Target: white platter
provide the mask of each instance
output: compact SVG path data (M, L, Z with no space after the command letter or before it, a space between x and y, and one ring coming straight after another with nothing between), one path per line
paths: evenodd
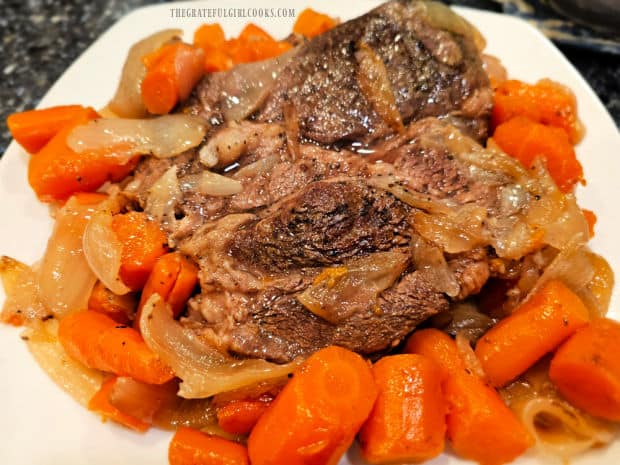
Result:
M109 465L166 464L170 433L153 430L142 436L110 423L102 424L98 417L85 410L71 399L40 370L13 328L2 326L0 330L0 463L8 465ZM587 135L577 150L589 184L578 189L579 204L596 212L599 219L592 248L607 258L620 277L620 217L617 206L620 201L620 184L617 180L620 170L620 136L614 122L586 82L553 45L536 30L524 22L510 17L468 9L457 10L481 30L488 42L487 52L499 56L513 78L532 81L547 77L568 85L576 93L581 117L587 128ZM156 5L136 10L123 18L105 33L78 59L73 63L42 100L40 107L76 103L102 107L113 94L128 47L134 42L156 30L171 27L183 28L190 39L196 27L203 22L220 22L228 35L238 34L247 21L255 22L277 37L283 37L289 33L295 18L184 18L172 17L171 8L254 8L258 6L251 0L215 1ZM51 228L47 207L38 202L27 184L27 155L14 141L9 147L0 164L0 255L9 255L30 264L41 257ZM376 1L336 2L328 0L298 1L267 0L267 7L295 9L297 14L309 4L315 9L346 20L361 14L380 3ZM620 441L607 448L591 452L570 462L574 465L609 465L620 463ZM454 465L466 463L448 452L428 464ZM615 319L620 317L619 286L615 286L610 313ZM514 462L518 465L532 465L547 460L532 453ZM360 464L354 450L339 465ZM0 303L5 299L0 289Z

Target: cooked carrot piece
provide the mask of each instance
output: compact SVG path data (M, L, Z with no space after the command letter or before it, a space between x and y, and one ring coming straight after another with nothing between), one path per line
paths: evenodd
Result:
M517 116L523 116L542 124L563 129L572 144L577 143L582 136L581 131L581 126L578 120L575 97L569 89L558 83L545 79L533 85L516 80L507 80L498 85L494 93L494 107L492 117L493 126L495 127Z
M137 308L138 301L136 295L132 293L121 295L115 294L98 281L93 288L88 303L88 309L100 313L105 314L117 323L123 325L128 325Z
M162 384L170 380L175 376L172 372L146 344L138 331L124 325L120 325L109 317L101 313L87 310L74 313L67 316L60 321L58 332L59 340L65 350L70 356L89 367L113 373L119 376L127 376L148 384Z
M204 73L204 52L199 48L180 42L173 42L165 45L156 51L143 58L147 71L141 85L141 93L143 101L148 111L153 114L165 114L170 112L178 102L186 99L195 85Z
M250 460L253 465L282 464L292 465L311 464L335 465L350 446L357 432L370 413L377 393L371 370L367 362L355 353L339 347L328 347L313 354L295 373L293 377L275 399L269 409L263 414L250 434L248 445Z
M431 359L415 354L402 354L381 358L373 367L373 374L379 393L371 413L360 432L360 439L362 454L367 462L374 464L382 464L425 461L438 455L443 451L446 425L447 404L442 390L443 372Z
M224 50L216 49L205 52L205 62L204 66L205 72L213 72L224 71L230 69L234 65L233 60Z
M153 269L144 287L139 305L138 314L135 319L136 325L139 321L139 312L150 296L156 293L171 306L174 318L178 317L185 307L198 281L198 269L196 265L179 252L172 252L162 256L157 260Z
M549 373L550 378L562 395L572 404L590 414L601 418L613 421L620 421L620 359L618 355L620 351L620 323L606 318L594 319L588 326L580 329L559 348L552 360Z
M170 444L168 457L170 465L249 465L247 450L243 445L217 437L209 436L194 429L183 427L177 430Z
M27 151L32 154L36 153L60 131L65 126L69 124L74 120L94 112L93 108L88 108L78 105L67 105L65 106L57 106L44 109L26 111L9 115L7 119L7 125L14 139Z
M99 151L90 151L77 153L70 149L66 143L67 137L75 126L85 124L99 116L93 111L75 119L61 130L34 156L29 160L28 181L40 200L47 201L65 200L73 194L79 192L96 190L108 181L118 181L124 178L134 169L138 161L137 156L122 166L107 154L115 151L114 147Z
M315 11L310 8L307 8L301 12L293 27L293 33L300 34L306 37L311 38L329 30L336 26L338 24L337 20L329 16Z
M577 182L581 181L583 177L583 169L576 157L574 150L566 134L562 129L546 126L524 117L516 117L498 126L493 135L493 139L501 149L511 156L517 159L525 166L529 168L537 157L541 157L546 161L547 169L557 185L564 192L569 192Z
M167 237L157 222L150 220L144 212L130 212L128 213L115 215L112 220L112 229L122 244L121 263L119 275L124 283L133 290L139 290L143 288L158 258L167 252Z
M477 376L468 369L460 356L455 343L447 334L435 329L426 329L415 332L406 343L405 352L418 354L428 357L444 370L444 391L448 404L447 427L447 436L457 454L465 458L476 461L482 465L499 465L512 461L533 445L533 440L516 416L505 404L496 391L488 386Z
M252 429L271 404L271 401L264 401L260 400L238 400L232 401L217 409L218 425L225 431L232 434L248 434Z
M76 192L72 197L81 205L95 205L100 203L107 199L108 195L103 193L93 192Z
M193 41L194 45L201 48L206 52L209 50L214 50L223 46L225 42L225 34L220 24L215 23L213 24L204 24L195 31Z
M136 431L142 432L147 431L150 425L134 417L123 412L111 404L109 400L110 393L112 390L116 381L116 377L112 377L105 381L98 392L91 399L88 406L89 409L98 413L104 417L112 420L120 424Z
M595 229L594 228L596 224L597 220L597 216L596 215L593 211L586 209L582 209L582 212L587 222L589 231L589 236L590 238L594 237L595 233Z
M235 64L251 62L267 59L277 56L292 47L290 43L277 41L265 31L261 28L254 24L250 23L245 27L237 38L226 41L224 49L231 58Z
M554 349L579 328L586 325L589 319L588 310L578 296L558 280L551 280L514 311L512 315L502 320L481 337L476 346L475 352L491 384L497 387L505 386L532 366L542 357Z

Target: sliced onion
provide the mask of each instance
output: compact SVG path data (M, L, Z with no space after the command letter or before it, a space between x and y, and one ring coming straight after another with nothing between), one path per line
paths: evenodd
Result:
M381 58L374 52L372 48L362 41L358 45L358 50L355 55L357 61L359 65L358 70L358 81L362 92L377 114L396 132L400 133L404 131L403 121L397 106L395 98L386 67Z
M230 196L242 192L243 186L241 182L235 179L205 170L200 174L184 176L180 181L180 185L182 190L196 191L206 195L217 196Z
M430 24L436 28L442 29L471 38L479 51L483 50L486 45L486 41L480 32L470 23L464 18L456 13L449 7L439 2L433 1L416 4L419 8L423 8Z
M177 177L177 166L173 165L152 185L148 192L145 209L146 213L164 225L169 225L175 222L174 214L176 205L182 200L182 194Z
M84 254L92 271L105 286L109 290L118 295L123 295L131 291L122 281L119 274L123 244L119 240L111 227L112 221L112 215L106 212L98 212L89 220L86 226L83 237L83 246Z
M336 325L357 312L371 309L380 312L377 303L377 299L380 293L392 285L406 268L409 258L407 254L395 252L379 252L349 261L342 266L325 269L304 292L300 294L297 298L309 311Z
M451 271L441 250L437 247L430 244L418 236L414 236L411 241L411 245L413 262L417 270L424 275L435 291L446 293L449 297L454 297L458 295L460 291L460 287L453 272Z
M109 107L113 112L121 117L128 118L140 118L147 115L147 111L142 100L141 91L141 84L146 72L146 68L143 62L143 57L148 54L158 49L163 45L176 37L180 37L183 32L179 29L167 29L155 33L134 44L130 49L123 68L119 84L114 97L109 103Z
M222 106L226 121L240 121L246 118L260 106L270 93L279 74L295 55L297 51L296 47L276 57L267 60L239 65L227 72L216 75L215 79L220 79L225 82L221 93L225 98Z
M481 379L486 382L487 378L486 373L485 373L479 360L472 349L470 339L466 336L464 332L459 331L456 335L455 342L459 355L463 361L467 370Z
M439 201L428 196L404 187L401 181L394 177L390 176L376 176L368 179L367 183L372 186L389 192L403 202L413 207L435 214L450 214L452 211L449 204L444 201Z
M72 197L58 212L55 225L39 269L39 289L42 302L57 316L61 316L69 312L85 308L92 289L97 277L92 271L84 255L82 239L86 225L98 207L91 205L81 205Z
M171 310L158 295L154 293L143 306L140 323L145 343L168 364L182 381L178 395L187 398L206 398L218 393L229 391L256 384L266 380L283 377L294 371L301 361L297 360L285 365L280 365L257 359L238 360L224 354L201 339L196 332L184 327L180 323L173 319Z
M50 312L39 298L39 293L37 276L34 270L30 267L16 260L3 255L0 259L0 276L6 296L0 317L3 322L10 323L16 325L27 324L32 321L39 320L50 315Z
M30 351L39 365L48 375L52 380L83 406L87 407L90 400L100 388L105 376L102 372L88 368L67 355L57 338L57 331L58 323L54 318L28 328L24 333L23 336Z
M488 330L497 322L485 314L479 311L477 307L472 303L468 301L464 301L452 305L449 312L450 321L448 325L442 328L444 331L454 336L460 335L466 338L469 342L474 343Z
M180 114L172 114L149 119L98 119L77 127L67 136L67 143L71 149L77 152L106 150L107 156L116 158L121 163L125 163L137 155L150 155L160 158L169 158L179 154L200 144L206 133L206 125L199 118L190 115Z
M279 159L278 155L269 155L260 159L241 168L233 174L234 179L252 178L261 175L265 174L270 173L274 166L278 163Z

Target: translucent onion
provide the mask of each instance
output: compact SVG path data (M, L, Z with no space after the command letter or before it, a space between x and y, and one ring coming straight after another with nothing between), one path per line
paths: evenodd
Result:
M405 269L409 260L408 255L400 252L377 252L364 257L352 260L339 267L325 268L320 275L315 278L313 284L300 294L297 298L308 310L331 323L338 324L356 312L372 309L380 312L377 302L378 295L393 284Z
M131 290L122 281L119 274L123 244L119 240L111 227L112 221L112 215L107 212L98 212L89 220L86 226L83 237L83 246L84 254L92 271L105 286L109 290L118 295L122 295L126 294Z
M196 191L206 195L215 196L230 196L242 192L243 186L241 182L235 179L205 170L200 174L184 176L180 181L180 186L182 190Z
M177 166L173 165L154 183L148 191L148 195L145 208L146 213L164 225L172 225L175 221L175 207L183 198L177 177Z
M178 382L174 380L162 385L152 385L139 382L131 378L119 377L115 383L110 394L110 403L122 411L144 422L162 428L172 430L182 426L201 429L217 424L216 411L211 399L185 399L177 396Z
M55 225L38 272L40 297L43 303L55 316L61 316L69 312L85 308L92 289L97 277L92 271L83 252L83 244L82 240L87 223L92 216L97 210L97 206L80 204L72 197L57 213Z
M172 114L149 119L124 119L118 118L93 120L84 125L78 126L67 136L67 145L76 152L106 150L107 156L118 159L119 163L125 163L135 155L150 155L160 158L170 158L196 146L202 142L207 130L205 123L196 117L184 114Z
M83 406L87 407L90 400L99 389L105 377L103 372L88 368L67 355L57 338L57 331L58 323L54 318L34 325L26 330L22 336L26 343L31 353L39 365L48 375L52 380Z
M242 167L232 175L235 179L250 178L269 173L278 162L280 158L276 155L269 155L249 164Z
M148 54L158 49L163 45L176 37L180 37L183 32L179 29L166 29L155 33L134 44L130 49L123 68L119 84L114 97L109 103L109 109L122 118L140 118L147 115L147 110L143 103L141 93L141 84L146 72L146 68L143 62L143 57Z
M430 244L420 237L414 236L411 241L411 246L413 262L417 270L421 273L425 275L426 279L433 287L435 291L445 293L451 297L457 296L460 291L460 287L453 273L450 269L442 252L439 248Z
M39 298L38 282L36 272L30 267L16 260L3 255L0 259L0 276L6 297L0 317L1 321L17 325L24 324L49 316L50 312Z
M486 382L487 378L485 373L479 360L472 349L470 339L466 336L464 332L459 331L456 335L455 342L459 355L463 361L467 370Z
M148 299L142 310L140 324L145 343L168 364L182 381L178 395L187 398L205 398L219 393L238 389L271 379L284 377L293 371L302 361L297 360L285 365L279 365L259 359L238 360L221 352L202 339L196 332L184 327L172 317L171 311L159 295L155 294Z

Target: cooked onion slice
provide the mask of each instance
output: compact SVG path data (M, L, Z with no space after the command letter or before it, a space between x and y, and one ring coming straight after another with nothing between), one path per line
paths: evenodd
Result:
M200 120L194 116L182 114L172 114L150 119L137 120L116 118L112 119L98 119L77 127L67 136L67 143L71 149L77 152L106 150L107 156L118 158L119 163L125 163L135 155L150 155L160 158L168 158L179 154L200 144L206 133L206 125Z
M6 296L0 319L4 322L16 325L26 324L35 320L45 318L51 313L40 300L39 293L37 275L30 267L16 260L6 256L0 256L0 276Z
M84 254L92 271L105 286L107 288L115 294L122 295L127 294L130 290L122 281L119 276L119 271L121 263L122 245L111 227L112 221L112 215L106 212L97 212L90 220L86 226L83 237L83 244Z
M205 170L200 174L184 176L180 181L180 186L182 190L188 190L197 191L205 195L218 196L229 196L240 193L243 189L242 183L235 179Z
M313 283L301 294L297 298L307 309L324 319L335 324L342 322L356 312L371 309L380 312L377 301L379 294L393 284L405 269L409 260L408 255L400 252L379 252L349 261L343 266L326 268L315 279Z
M449 297L454 297L458 295L460 291L460 287L453 273L450 269L442 252L438 247L432 245L420 237L414 236L411 241L412 256L416 269L427 277L427 281L432 285L435 291L446 293Z
M140 325L145 342L164 362L168 364L182 381L178 395L187 398L206 398L215 394L253 385L266 380L283 377L292 372L301 361L294 361L288 364L280 365L257 359L237 360L219 351L204 340L194 331L184 327L172 317L171 308L155 293L148 300L142 310Z
M173 165L152 185L148 192L145 209L146 213L164 225L172 224L175 220L175 208L182 198L182 194L177 177L177 166Z
M97 206L89 205L81 205L75 198L71 198L57 213L55 225L39 270L39 294L42 301L55 316L61 316L69 312L85 308L92 289L97 277L92 271L84 255L82 239L86 225L91 217L97 211Z
M147 115L147 111L142 100L141 91L141 84L146 72L146 68L143 62L143 57L148 54L158 49L167 42L182 35L181 29L166 29L155 33L134 44L130 49L123 68L119 84L114 97L109 103L109 108L116 114L121 117L128 118L140 118Z
M57 384L82 405L87 407L90 400L99 389L105 376L102 372L88 368L67 355L57 338L57 329L58 325L55 319L33 325L24 332L23 336L30 351L39 365L48 375Z

